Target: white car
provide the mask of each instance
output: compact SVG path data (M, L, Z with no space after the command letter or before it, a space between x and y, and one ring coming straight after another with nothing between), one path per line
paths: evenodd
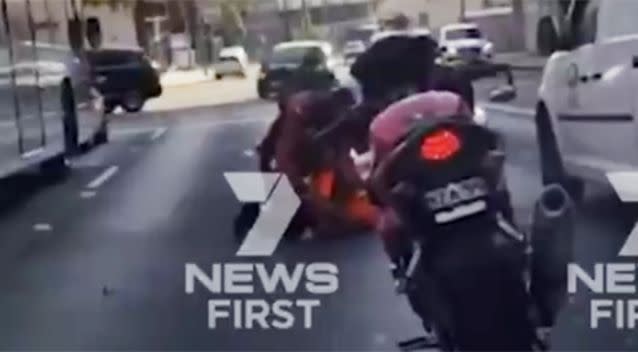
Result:
M543 73L535 119L541 161L543 180L545 184L563 179L575 198L582 198L584 181L607 182L607 173L617 171L638 171L638 75L638 0L592 0L579 6L586 5L581 19L570 23L581 23L575 28L570 28L566 36L560 40L562 49L555 52L548 60ZM633 181L631 185L633 194L638 193L638 182Z
M493 44L488 39L484 37L477 25L472 23L459 23L443 26L440 31L439 44L442 58L446 61L461 61L466 63L485 62L491 62L493 54Z
M361 40L352 40L354 41L349 41L344 45L343 50L343 56L346 61L350 61L356 59L360 55L365 52L366 48L365 43Z
M216 79L221 79L225 76L229 76L229 75L245 77L247 75L248 59L248 55L242 46L235 46L223 48L220 52L218 60L214 64L215 75Z
M387 30L376 32L371 38L371 43L374 43L380 40L385 38L399 36L422 37L431 37L432 35L431 31L427 28L421 27L406 29L398 30Z

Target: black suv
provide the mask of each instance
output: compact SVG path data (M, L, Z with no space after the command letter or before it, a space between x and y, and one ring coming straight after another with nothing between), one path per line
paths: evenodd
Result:
M321 41L294 41L277 44L274 48L270 56L262 65L260 75L257 84L257 89L259 97L263 99L278 97L283 90L289 87L291 79L299 80L299 75L296 75L305 63L312 62L313 66L311 70L303 69L303 78L306 89L330 87L336 83L335 73L334 75L333 52L332 47L329 43Z
M126 112L136 112L142 109L147 99L160 96L162 92L159 75L141 50L129 49L101 49L88 52L88 57L92 67L94 80L96 85L105 98L105 111L110 114L119 104Z

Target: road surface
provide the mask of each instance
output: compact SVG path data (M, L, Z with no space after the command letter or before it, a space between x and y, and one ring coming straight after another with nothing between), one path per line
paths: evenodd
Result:
M332 240L285 243L268 259L251 259L267 263L332 262L339 268L339 291L319 297L322 306L316 309L312 329L304 329L298 321L293 330L233 329L226 320L213 330L207 328L207 300L221 297L199 288L191 296L185 293L185 263L196 263L206 269L213 263L241 262L247 259L235 257L237 246L229 230L240 205L223 177L223 172L256 170L256 160L252 150L274 116L276 107L269 103L250 101L237 104L153 112L118 117L112 125L112 142L71 161L72 174L56 181L35 175L25 175L2 181L3 201L0 220L0 349L95 350L212 350L394 350L396 341L418 335L418 323L401 296L395 296L380 244L372 235L348 235ZM508 151L507 172L518 219L523 227L529 226L532 205L541 190L533 126L529 117L489 110L490 124L505 136ZM589 202L579 211L576 246L578 262L584 265L614 259L635 219L607 188L591 193ZM597 330L590 330L586 297L578 295L563 315L553 337L556 349L583 350L638 350L638 340L635 331L615 331L608 322ZM277 296L294 299L305 296L301 293ZM273 298L257 292L252 298Z

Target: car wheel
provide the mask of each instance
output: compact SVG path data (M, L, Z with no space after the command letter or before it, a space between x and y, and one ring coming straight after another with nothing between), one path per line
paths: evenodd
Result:
M575 202L580 202L584 199L585 189L585 184L583 180L574 176L568 175L564 168L557 141L550 119L549 113L544 104L539 103L536 109L535 121L537 140L537 144L539 148L540 165L543 185L556 184L561 184L568 192Z
M104 110L106 114L112 114L117 106L118 104L114 101L105 101L104 104Z
M79 129L77 117L77 113L73 89L69 80L65 79L62 83L61 96L61 100L63 111L63 115L62 119L63 127L65 151L65 155L74 155L79 149Z
M130 112L128 113L138 112L142 109L145 103L145 100L139 92L134 91L126 94L123 98L121 104L125 111Z

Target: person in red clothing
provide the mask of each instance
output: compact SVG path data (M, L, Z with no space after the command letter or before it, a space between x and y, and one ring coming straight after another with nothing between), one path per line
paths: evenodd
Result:
M349 155L349 144L336 135L317 136L320 132L348 111L354 101L348 90L338 89L331 91L303 91L291 95L281 107L279 115L271 127L260 147L260 166L263 171L276 171L285 174L302 201L302 206L297 218L293 222L293 228L297 225L297 221L321 233L341 233L373 228L376 224L378 211L367 199L363 190L364 186ZM271 166L273 159L276 164L274 170Z

